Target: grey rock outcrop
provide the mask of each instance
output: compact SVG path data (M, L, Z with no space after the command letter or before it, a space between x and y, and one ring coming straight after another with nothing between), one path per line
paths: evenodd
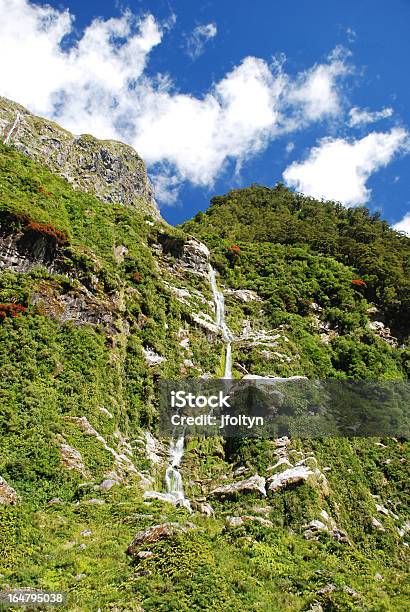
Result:
M0 504L7 505L13 504L17 503L18 499L18 495L14 488L9 485L5 480L5 479L0 476Z
M308 524L303 526L304 530L304 535L305 539L310 540L319 540L321 534L326 533L333 537L337 541L344 543L350 544L350 542L346 532L338 528L334 522L330 518L325 522L315 519Z
M64 467L70 470L75 470L81 473L83 476L88 477L90 476L89 472L86 468L81 454L78 450L72 447L65 442L65 440L61 440L60 445L61 461Z
M128 206L134 206L157 219L161 217L153 196L152 187L147 175L145 163L132 147L116 141L101 141L89 135L75 136L52 121L37 117L20 105L0 96L0 134L3 142L12 145L35 161L46 164L52 171L67 179L75 188L91 193L108 203L118 203Z
M230 289L225 289L224 292L227 295L231 295L236 298L245 303L253 301L263 301L254 291L243 289L236 289L238 290Z
M209 258L210 254L208 248L201 242L193 238L186 241L183 247L182 255L177 264L184 269L199 275L208 275L209 263Z
M187 522L183 524L173 522L169 522L152 526L142 531L138 532L132 542L128 547L126 552L130 555L134 555L138 554L139 550L142 545L152 544L162 539L168 539L182 533L186 533L190 529L196 528L193 524Z
M370 329L383 340L389 344L395 347L399 344L396 337L392 336L390 328L384 325L384 323L380 321L373 321L369 323Z
M272 494L291 485L301 484L307 481L309 477L315 476L312 470L305 466L299 466L287 469L275 475L268 479L269 485L268 489Z
M257 474L247 479L218 487L211 491L211 496L222 498L229 498L248 493L253 493L262 496L266 496L265 483L265 479Z
M265 527L273 527L273 523L269 520L261 517L248 515L241 516L228 516L226 520L228 526L232 527L236 527L241 526L247 522L252 522L257 523Z
M17 272L23 273L28 272L40 265L45 267L50 273L63 271L63 249L52 237L32 232L17 231L10 227L6 217L3 214L0 226L0 268L5 268Z
M80 286L76 288L76 293L59 293L49 284L45 281L38 284L37 290L32 293L32 304L36 306L38 311L45 315L63 322L67 321L71 321L76 325L84 324L97 325L102 325L109 333L116 334L115 297L111 297L108 299L96 298L84 287Z
M215 511L211 505L205 502L199 504L198 507L199 512L204 515L208 517L212 517L215 515Z

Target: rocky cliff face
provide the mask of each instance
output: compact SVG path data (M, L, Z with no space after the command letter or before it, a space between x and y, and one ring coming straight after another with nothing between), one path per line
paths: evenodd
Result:
M133 206L159 219L159 212L153 196L152 186L148 178L144 162L132 147L116 141L101 141L90 135L75 136L51 121L35 116L23 107L0 96L0 134L4 143L13 146L36 161L45 164L54 172L65 178L76 189L80 189L94 194L109 204L115 202L128 206Z

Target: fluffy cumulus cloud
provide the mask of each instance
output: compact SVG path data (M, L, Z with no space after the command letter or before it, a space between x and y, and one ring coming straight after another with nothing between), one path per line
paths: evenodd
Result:
M217 27L215 23L210 23L208 24L198 25L187 38L186 43L186 50L189 56L194 60L198 58L204 51L206 43L217 35Z
M273 76L264 61L249 57L217 84L213 90L201 99L186 95L154 90L146 91L141 99L141 113L138 120L138 132L135 139L136 148L141 151L149 164L160 162L174 165L183 179L187 179L198 185L210 185L221 170L228 158L239 158L260 150L269 136L275 129L279 120L277 109L278 99L282 91L282 79Z
M288 102L297 106L300 110L299 122L303 117L307 121L318 120L325 116L336 116L341 110L342 99L340 90L338 86L340 77L345 76L350 70L346 60L346 54L341 48L337 48L330 56L329 63L316 65L311 69L299 75L295 82L289 84L289 90L287 96Z
M371 192L366 183L370 176L376 171L389 163L399 152L409 152L409 135L404 129L395 128L388 132L373 132L361 139L351 141L339 138L325 138L315 147L311 149L305 161L292 163L283 174L285 182L290 186L310 196L340 201L345 205L352 206L364 204L369 200Z
M349 112L349 127L355 127L362 126L387 118L391 117L393 114L393 109L390 107L383 108L382 110L372 112L367 109L360 109L357 107L352 107Z
M97 19L85 30L81 39L68 52L62 49L61 44L65 37L72 33L73 18L68 11L60 12L48 6L33 5L25 0L0 0L0 52L3 59L0 69L1 94L14 99L36 111L50 115L61 115L64 121L77 131L96 131L105 135L112 134L113 128L108 118L110 106L114 108L126 90L129 83L142 77L148 54L161 40L161 31L151 15L139 21L127 12L121 18L102 21Z
M410 212L409 212L405 214L405 215L402 219L402 220L392 226L392 227L398 231L406 233L410 238Z
M155 180L158 195L162 201L176 201L179 186L185 181L209 187L231 162L238 169L243 162L264 149L271 140L284 133L290 133L312 122L337 117L343 109L342 83L349 70L347 58L337 49L327 60L292 78L286 74L280 61L270 64L259 58L248 56L199 97L179 92L167 75L149 76L146 69L150 53L160 42L173 23L158 23L151 14L138 18L128 11L120 17L106 20L96 19L77 37L73 27L74 17L66 10L56 10L47 5L32 4L27 0L0 0L0 93L25 105L36 113L50 117L75 133L92 133L99 137L121 139L134 146L145 159ZM209 23L197 32L197 40L203 42L216 34L216 27ZM289 175L294 184L299 184L293 167ZM327 141L327 151L334 145Z

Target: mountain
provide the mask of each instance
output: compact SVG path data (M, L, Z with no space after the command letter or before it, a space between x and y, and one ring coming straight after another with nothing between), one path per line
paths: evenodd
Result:
M75 136L52 121L35 116L20 105L0 96L0 131L3 135L2 141L6 144L11 142L15 148L34 160L44 164L53 172L66 179L75 188L95 195L108 203L116 202L127 206L135 206L159 219L159 212L153 197L152 187L148 178L144 162L132 147L116 141L100 141L90 135Z
M410 240L364 209L346 210L334 203L321 203L292 193L279 184L271 190L257 185L214 198L208 211L175 229L160 218L142 159L126 145L73 136L54 124L32 116L20 106L1 99L0 114L3 142L0 146L0 544L0 590L21 587L65 591L68 610L312 610L406 610L409 594L406 582L408 564L409 502L406 487L409 444L401 437L255 438L188 437L173 443L159 434L157 380L231 376L235 379L260 376L403 381L409 376L408 303Z

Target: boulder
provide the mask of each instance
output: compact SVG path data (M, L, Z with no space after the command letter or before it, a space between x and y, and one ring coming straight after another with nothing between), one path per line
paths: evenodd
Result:
M282 457L273 465L268 467L266 471L272 472L275 471L283 471L286 469L291 468L293 467L291 463L288 459L287 457Z
M371 523L373 528L378 530L381 531L385 531L385 530L382 524L379 520L374 517L372 517Z
M268 479L269 483L268 492L274 493L291 485L298 485L307 481L310 477L314 476L314 472L305 466L300 466L291 468L277 474Z
M137 552L137 556L138 558L143 559L149 558L153 556L153 553L150 551L143 551L145 550Z
M185 522L185 524L181 524L173 522L168 522L152 526L138 533L128 547L126 553L133 556L138 554L139 550L143 545L152 544L163 539L168 539L182 533L186 533L190 529L196 528L192 523Z
M89 498L91 499L87 499L82 503L88 504L99 505L103 505L105 504L105 500L96 498Z
M0 504L6 505L15 504L18 500L18 496L14 488L12 487L0 476Z
M340 542L350 544L350 542L346 532L336 527L333 520L331 526L327 525L321 521L316 519L303 526L304 530L304 537L308 540L319 540L320 534L323 533L327 533L333 537L336 540Z
M118 481L113 479L106 479L102 481L99 487L100 489L105 490L110 490L114 485L118 484Z
M81 453L76 449L67 444L64 440L60 447L61 461L65 468L71 470L75 470L79 472L84 476L89 477L89 472L85 466Z
M276 438L274 441L274 443L276 448L280 448L288 446L290 443L290 439L286 436L282 436L284 437Z
M190 316L192 317L193 322L202 327L209 332L214 335L218 335L220 332L220 328L212 321L211 317L207 314L202 312L196 313L192 312Z
M216 497L223 498L237 497L238 495L250 493L254 493L262 496L266 496L265 484L266 484L265 478L264 478L255 473L255 475L247 479L218 487L212 490L210 494Z
M410 532L410 520L407 520L403 525L401 528L397 528L397 530L400 536L402 538L407 535L406 534Z
M198 507L199 512L208 517L213 517L215 514L215 512L211 505L207 503L200 503Z
M81 536L86 537L90 537L92 535L92 531L88 529L81 531L80 534Z
M228 295L231 295L236 298L243 302L258 301L263 301L254 291L243 289L233 290L235 289L227 289L223 292Z
M151 367L158 365L165 361L165 357L162 356L158 354L152 349L148 347L142 349L146 363Z
M258 523L266 527L273 527L273 523L271 521L258 516L242 515L244 516L228 516L226 520L228 526L233 527L237 527L242 525L246 522L253 522Z
M255 506L251 509L255 512L259 514L261 514L265 516L268 516L273 509L273 507L271 506Z
M107 409L104 407L100 407L99 409L101 413L108 417L110 419L114 418L113 417L113 414Z
M165 493L149 490L151 491L145 491L143 495L144 499L156 499L164 502L174 504L172 505L177 505L179 501L178 498L170 493Z
M235 477L238 476L243 475L250 471L246 466L241 466L234 470L233 474Z

